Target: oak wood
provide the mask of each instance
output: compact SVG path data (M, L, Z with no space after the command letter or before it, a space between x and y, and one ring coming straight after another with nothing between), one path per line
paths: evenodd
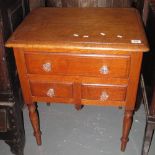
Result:
M30 89L29 83L26 76L26 71L27 73L26 69L24 57L23 53L21 49L17 48L18 49L14 49L14 53L16 61L17 69L19 74L19 78L21 85L23 95L25 103L27 104L31 104L32 102L31 94Z
M71 103L75 104L76 103L84 105L99 105L120 106L124 106L125 104L126 88L128 84L128 80L127 79L113 78L98 78L94 77L74 76L63 76L51 75L53 76L45 75L36 75L28 74L30 85L31 88L32 86L31 82L32 83L34 83L34 85L38 88L34 88L36 92L37 92L40 94L41 92L42 96L33 96L32 99L34 101L47 102L45 101L52 102L58 102ZM91 99L83 99L79 96L81 96L81 92L82 88L80 85L82 84L84 86L97 86L94 88L101 88L98 90L102 91L105 86L110 88L111 92L113 95L113 97L111 98L117 97L115 100L107 101L106 100L107 103L101 101L101 102L97 99L89 100ZM62 84L62 86L65 84L73 84L73 97L69 98L57 98L56 96L51 98L46 96L47 91L50 87L48 87L48 89L45 89L47 87L47 82L48 84L48 86L50 86L49 84L52 83L56 84L54 85L60 84L58 85ZM120 97L124 99L124 101L116 101L117 98L118 100L118 96L120 99ZM117 92L119 87L121 88L120 94ZM42 83L46 84L41 87L40 89L40 84L44 84ZM39 86L37 85L38 83L39 85ZM44 90L43 87L44 87L45 87ZM31 93L33 92L32 90ZM99 93L98 96L99 98Z
M34 104L30 104L29 106L28 104L29 115L32 125L32 126L34 130L34 135L36 138L37 144L40 145L41 145L41 134L39 125L39 121L37 111L36 105Z
M7 47L34 48L40 48L44 49L51 48L56 48L79 49L83 49L110 50L133 51L148 51L147 41L146 40L144 31L143 26L138 13L136 9L113 9L109 8L105 9L101 8L61 8L61 12L59 8L38 8L40 9L33 10L27 17L22 24L18 27L16 31L6 44ZM131 43L131 40L140 40L141 43L137 44ZM74 34L79 34L79 37L75 37ZM103 36L99 33L104 33L107 35ZM118 36L122 36L122 38L116 37ZM83 37L88 35L90 37Z
M122 141L121 146L121 151L123 151L124 153L126 146L126 145L129 139L128 137L131 127L133 119L133 111L131 110L125 110L123 124L123 131L121 141Z
M73 98L73 83L67 83L63 82L59 83L60 82L55 82L48 80L50 81L36 81L36 80L34 81L30 80L31 93L33 97L34 96L47 97L49 96L47 94L49 89L53 89L54 90L54 94L53 97L60 98Z
M81 55L75 54L71 55L65 54L57 54L51 53L52 54L47 53L43 54L34 53L34 51L32 55L32 53L25 54L25 59L27 68L27 72L30 74L59 75L73 75L88 76L105 77L103 76L110 77L117 77L126 78L129 76L130 58L129 56L125 55L117 56L119 55ZM103 66L107 66L109 70L109 74L101 74L100 70ZM43 69L43 65L47 63L51 63L51 70L47 72Z
M124 101L108 101L104 102L99 100L94 100L82 99L81 102L82 105L88 105L103 106L112 106L116 107L121 106L125 106L126 104L126 102Z
M140 17L135 9L109 9L93 8L81 9L75 8L63 9L42 8L32 11L5 45L8 47L13 47L22 88L25 101L31 109L30 110L33 115L30 115L30 118L37 128L33 128L36 134L36 140L39 141L38 137L40 129L38 125L39 123L32 103L40 101L44 102L69 103L74 104L77 110L81 109L82 105L113 106L125 106L125 110L122 135L121 150L124 151L128 140L129 133L132 123L132 117L135 104L137 90L141 64L142 56L142 52L146 52L149 48L145 35ZM47 96L47 92L50 88L54 88L56 95L51 97ZM108 73L104 74L100 72L101 67L105 66L107 65L109 70ZM42 68L45 63L51 63L51 70L46 70ZM33 117L36 117L35 121L33 121Z
M134 110L135 106L136 99L139 80L140 71L141 67L142 58L143 54L141 53L132 53L131 56L131 65L129 78L128 85L126 103L126 109L129 110Z
M135 107L136 97L138 86L140 71L141 64L142 58L142 53L132 53L131 56L131 66L128 85L128 90L126 101L125 111L124 116L123 127L122 131L123 130L121 141L121 150L124 151L125 151L126 145L128 141L128 137L132 123L133 111Z
M79 83L77 79L74 84L74 90L73 94L74 92L74 97L75 101L73 102L75 102L75 106L76 110L81 110L83 106L81 103L81 84L80 81Z
M40 101L41 102L57 103L64 104L62 103L69 104L74 104L75 103L75 99L73 98L58 98L54 97L52 98L46 97L32 96L32 102Z
M98 85L82 84L82 94L81 98L83 99L94 100L100 100L102 93L102 92L106 92L109 96L107 100L105 101L125 101L126 97L126 88L127 88L126 86L108 85L109 86L105 85L99 84Z
M51 75L53 76L49 75L42 75L38 74L40 75L34 74L27 74L27 78L32 80L35 81L35 80L38 81L47 81L60 82L71 83L76 82L83 83L88 84L86 83L93 84L104 84L109 85L107 84L120 85L128 85L128 79L120 78L112 78L108 77L110 78L104 77L99 78L97 77L93 77L77 76L67 76Z

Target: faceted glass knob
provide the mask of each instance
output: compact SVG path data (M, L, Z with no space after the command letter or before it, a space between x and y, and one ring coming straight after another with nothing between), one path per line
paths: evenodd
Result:
M46 95L49 97L54 97L55 94L54 89L50 88L47 92Z
M43 63L42 67L45 72L50 72L52 68L52 67L51 63L48 62L44 64Z
M105 92L102 92L100 97L100 101L104 101L108 100L109 96L109 94L108 93L104 91Z
M108 74L109 73L109 69L108 66L102 66L100 69L100 73L103 74Z

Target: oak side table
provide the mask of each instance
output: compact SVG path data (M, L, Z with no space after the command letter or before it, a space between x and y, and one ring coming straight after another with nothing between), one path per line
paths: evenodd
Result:
M7 47L13 47L24 98L29 110L30 119L34 130L34 134L38 145L41 145L41 135L36 106L36 102L43 102L70 103L75 105L78 110L84 105L109 106L125 106L125 109L121 142L121 150L124 151L128 140L129 131L131 127L136 97L140 71L143 52L149 51L149 49L140 17L137 10L130 8L126 9L102 8L40 8L31 12L11 37L6 44Z

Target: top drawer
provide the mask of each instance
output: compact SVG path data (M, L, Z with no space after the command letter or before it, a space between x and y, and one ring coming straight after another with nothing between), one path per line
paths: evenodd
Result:
M62 54L48 53L25 53L25 60L27 68L27 73L31 74L56 75L64 75L81 76L104 77L104 76L108 77L121 78L126 78L129 76L130 58L129 56L107 55L83 55L85 56L75 54L69 55Z

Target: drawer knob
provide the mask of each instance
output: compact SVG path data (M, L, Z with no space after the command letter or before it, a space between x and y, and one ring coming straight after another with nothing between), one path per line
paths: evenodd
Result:
M105 101L109 98L109 94L106 92L104 90L101 94L100 99L100 101Z
M47 92L48 93L46 93L48 97L54 97L55 94L54 89L50 88Z
M44 71L49 72L51 71L52 67L51 63L48 62L44 64L43 63L42 67Z
M108 66L102 66L100 69L100 73L103 74L108 74L109 73L109 69Z

